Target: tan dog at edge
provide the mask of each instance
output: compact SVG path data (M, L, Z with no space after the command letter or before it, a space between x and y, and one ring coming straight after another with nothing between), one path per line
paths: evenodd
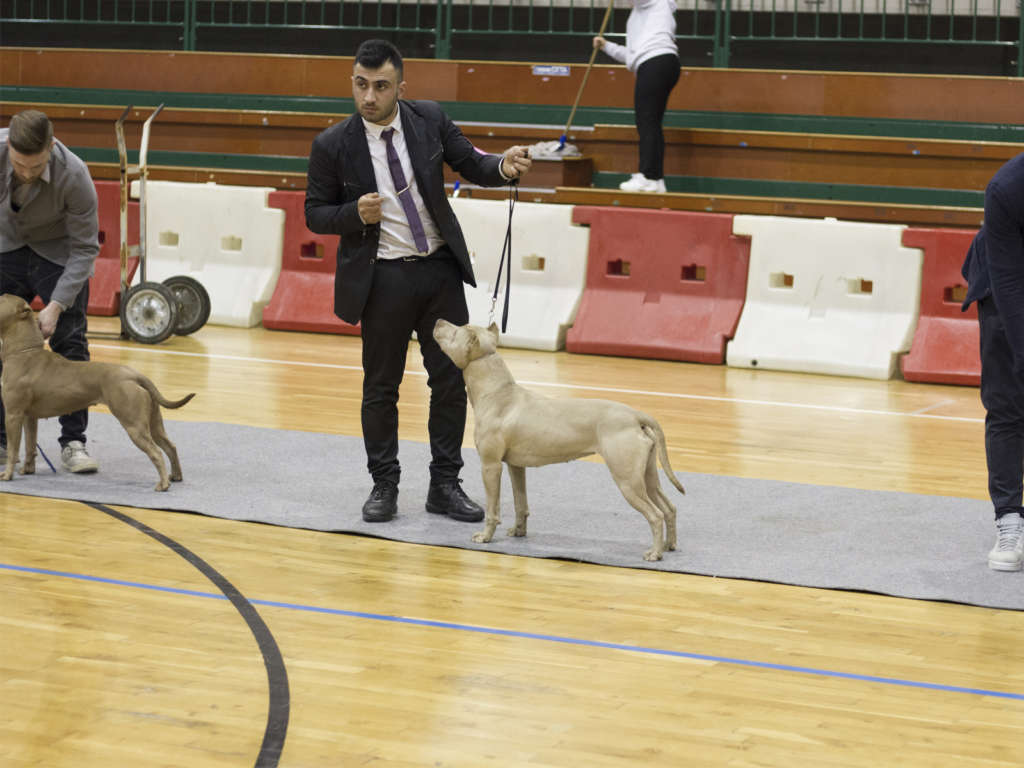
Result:
M0 296L0 354L3 364L0 388L6 413L8 444L6 465L0 476L0 480L12 480L24 426L25 457L21 470L23 474L34 474L37 442L37 420L66 414L100 403L106 404L136 445L151 459L159 474L156 490L167 491L170 480L181 481L182 475L176 448L165 433L160 407L179 408L191 400L194 392L175 402L167 401L148 378L127 366L100 362L70 361L44 347L44 338L29 304L17 296L6 294ZM170 459L171 470L169 474L158 444Z
M656 420L623 404L603 399L549 398L534 394L516 384L507 366L497 353L498 329L493 323L487 330L473 325L457 326L439 319L432 334L442 349L462 371L474 414L476 447L480 457L486 496L485 529L472 537L475 542L490 542L500 521L500 481L503 461L508 465L514 499L515 523L508 536L525 536L528 511L524 468L564 462L597 453L602 457L625 499L647 519L653 535L653 546L643 554L646 561L661 560L664 549L676 549L676 509L662 491L658 480L658 460L673 485L682 493L686 492L670 466L664 435Z

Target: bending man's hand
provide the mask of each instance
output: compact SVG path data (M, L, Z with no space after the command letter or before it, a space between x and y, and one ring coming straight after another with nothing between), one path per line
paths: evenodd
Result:
M501 168L504 175L510 179L514 179L519 178L529 170L532 164L527 147L519 146L514 146L503 152Z
M47 304L45 308L38 313L37 320L44 339L50 338L55 331L58 319L62 311L61 305L53 301Z

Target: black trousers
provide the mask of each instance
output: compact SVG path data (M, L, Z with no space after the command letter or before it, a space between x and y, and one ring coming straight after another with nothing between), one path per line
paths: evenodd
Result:
M0 253L0 294L7 293L14 294L30 302L38 295L44 304L49 302L53 291L63 271L63 267L40 257L26 245L16 250ZM60 315L54 333L49 340L50 349L70 360L85 361L90 359L86 337L89 285L86 281L73 304ZM85 434L88 422L88 410L84 409L60 417L61 433L59 440L61 447L72 441L86 442ZM6 416L0 399L0 444L7 445Z
M635 121L639 136L639 172L649 179L658 180L663 178L665 145L662 124L669 96L680 76L680 65L677 56L670 53L654 57L641 64L637 71L634 91Z
M427 258L413 261L376 260L369 298L361 318L363 382L361 415L368 470L375 481L389 480L398 484L400 477L398 454L398 399L411 333L417 333L430 391L428 427L432 458L429 469L432 483L457 479L463 463L461 453L466 418L467 398L462 373L439 347L431 334L438 317L460 325L468 323L468 312L460 270L447 248L443 247Z
M1022 485L1024 481L1024 380L1015 372L1013 354L992 296L978 300L981 350L981 400L986 409L985 432L985 443L989 482L989 491L997 519L1008 512L1022 512Z

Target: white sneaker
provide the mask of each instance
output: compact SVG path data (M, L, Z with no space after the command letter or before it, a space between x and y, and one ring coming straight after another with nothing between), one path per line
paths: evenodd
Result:
M1024 562L1024 521L1020 513L1012 512L1004 515L996 521L997 533L997 539L995 545L988 555L988 562L991 569L999 571L1020 571Z
M62 465L65 470L72 473L92 473L98 471L98 463L92 458L88 454L83 443L79 441L71 441L62 449L61 456Z
M647 178L642 174L636 173L631 175L630 179L621 183L619 186L620 190L630 192L657 193L666 193L666 187L663 179L653 180Z

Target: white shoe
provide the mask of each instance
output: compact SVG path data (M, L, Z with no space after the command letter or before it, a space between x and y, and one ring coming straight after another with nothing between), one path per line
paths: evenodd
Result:
M997 539L995 545L988 555L988 562L991 569L999 571L1020 571L1024 562L1024 521L1020 513L1012 512L1004 515L996 521L997 533Z
M648 179L643 174L637 173L631 175L630 179L624 182L619 185L620 190L630 192L655 193L666 193L666 187L663 179L655 180Z
M79 441L71 441L62 449L61 456L62 465L65 470L72 473L92 473L98 470L98 463L92 458L88 454L83 443Z

